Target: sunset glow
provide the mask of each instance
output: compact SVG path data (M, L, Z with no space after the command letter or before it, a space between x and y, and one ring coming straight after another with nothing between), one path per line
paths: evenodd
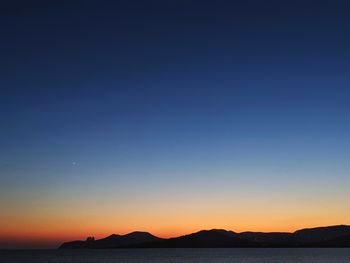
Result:
M331 225L350 224L350 137L349 10L328 0L314 5L296 1L280 1L266 6L263 1L160 1L106 1L102 4L92 1L53 1L44 6L29 3L22 5L10 4L1 11L2 59L0 86L0 248L56 248L65 241L84 240L89 236L101 238L114 234L124 234L134 231L146 231L160 237L174 237L206 229L218 228L235 231L291 232L302 228Z

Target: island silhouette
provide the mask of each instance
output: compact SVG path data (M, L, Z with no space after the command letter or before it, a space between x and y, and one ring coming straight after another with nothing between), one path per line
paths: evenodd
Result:
M72 241L63 243L58 249L101 249L124 248L223 248L260 247L350 247L350 226L346 225L337 225L333 226L300 229L292 233L288 232L244 232L238 233L221 229L202 230L198 232L173 238L166 239L154 236L150 233L137 231L122 235L113 234L104 238L95 240L95 237L89 237L84 241Z

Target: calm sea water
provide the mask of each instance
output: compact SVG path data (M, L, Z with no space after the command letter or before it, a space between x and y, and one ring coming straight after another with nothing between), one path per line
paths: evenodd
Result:
M100 250L4 250L0 251L0 263L57 263L61 262L68 263L112 263L116 262L125 263L158 263L162 262L171 263L213 263L227 263L231 262L244 263L341 263L350 262L350 249L345 248L333 249L307 249L303 248L297 249L248 249L134 249Z

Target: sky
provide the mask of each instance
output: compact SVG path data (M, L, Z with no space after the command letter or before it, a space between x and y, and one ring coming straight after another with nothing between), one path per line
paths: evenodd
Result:
M350 48L350 5L348 1L290 1L224 0L76 1L15 1L8 2L0 11L0 223L0 248L56 248L62 241L84 239L90 235L101 238L114 233L124 234L135 230L148 231L160 237L171 237L204 229L221 228L236 231L293 231L299 228L350 223L350 117Z

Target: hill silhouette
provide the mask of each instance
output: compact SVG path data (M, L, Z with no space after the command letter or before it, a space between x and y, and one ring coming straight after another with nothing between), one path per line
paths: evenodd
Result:
M268 233L262 232L246 232L238 233L220 229L204 230L194 233L178 237L166 239L160 238L146 232L134 232L124 235L116 235L114 234L102 239L96 240L90 237L85 241L75 241L63 243L59 249L94 249L117 248L210 248L259 247L350 247L350 226L341 225L336 226L320 227L297 230L293 233L283 232L272 232Z
M155 242L163 240L163 239L157 237L147 232L142 232L136 231L123 235L119 235L113 234L105 238L97 240L92 240L88 238L86 241L73 241L64 243L59 247L62 249L79 249L84 248L89 249L114 248L131 246L136 244L140 244L150 242Z
M174 238L167 239L160 242L147 243L139 245L138 247L176 248L185 248L189 247L196 248L223 247L221 248L238 247L254 247L258 245L255 242L248 240L243 239L235 232L217 229L213 229L211 230L204 230L194 233Z
M336 226L323 227L313 228L309 228L295 231L294 234L299 240L303 240L309 242L321 242L323 241L335 239L343 236L350 235L350 226L343 225L340 225Z

